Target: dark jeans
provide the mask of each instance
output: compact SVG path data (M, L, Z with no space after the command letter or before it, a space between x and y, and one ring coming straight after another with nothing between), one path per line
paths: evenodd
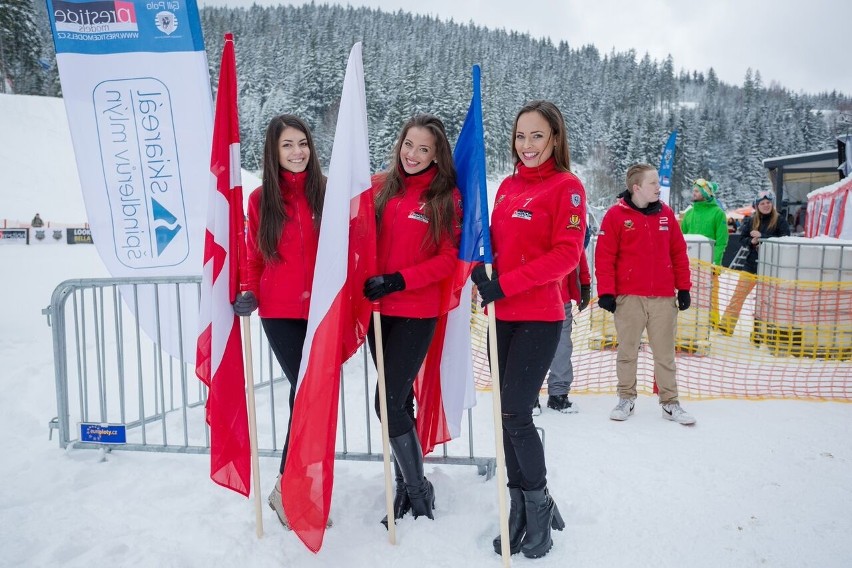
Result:
M508 486L528 491L540 490L546 488L546 470L543 447L532 420L532 410L557 347L563 324L561 321L551 322L530 321L520 322L496 320L499 376L500 382L503 442L506 459Z
M289 443L290 431L299 369L301 361L303 345L306 338L307 320L299 319L267 318L261 318L261 322L273 352L277 360L290 384L289 405L289 415L286 435L279 470L283 475Z
M389 437L393 438L408 433L414 426L414 405L413 384L425 358L437 325L437 318L414 318L381 315L382 340L385 368L385 385L387 400ZM374 327L372 318L367 336L374 364L376 364ZM378 386L375 396L375 414L380 415L379 409Z

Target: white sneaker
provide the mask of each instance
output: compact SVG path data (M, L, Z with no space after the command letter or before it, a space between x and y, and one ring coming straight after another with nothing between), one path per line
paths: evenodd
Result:
M662 404L662 417L668 420L685 425L692 425L696 423L696 419L690 414L682 409L678 401L670 404Z
M628 398L619 398L619 401L616 407L610 412L610 420L622 421L627 420L633 413L635 404L634 399Z
M284 511L280 489L280 473L276 478L274 487L268 498L268 505L274 510L277 515L279 520L286 530L292 530L287 519ZM330 529L333 525L332 517L328 517L326 527Z

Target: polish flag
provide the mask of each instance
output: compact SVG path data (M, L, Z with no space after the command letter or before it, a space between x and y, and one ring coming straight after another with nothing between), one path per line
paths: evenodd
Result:
M457 185L462 195L463 213L459 260L455 276L448 281L444 295L447 313L439 318L434 336L422 368L415 382L415 395L418 405L417 430L425 456L437 445L460 436L464 411L475 405L475 393L470 332L470 322L472 311L472 284L469 278L473 264L477 262L492 262L490 240L485 161L485 153L480 86L480 67L473 66L473 94L468 113L457 141L453 155L457 174Z
M375 273L376 235L374 204L369 189L371 185L362 49L360 41L353 46L347 64L327 182L307 329L293 412L287 460L281 482L283 506L291 528L311 551L316 552L321 548L329 512L332 492L341 367L363 342L369 325L371 305L362 293L364 280Z
M239 126L237 106L236 72L233 35L228 33L225 37L216 102L210 169L212 175L209 196L200 307L200 331L197 343L196 374L209 389L206 407L206 419L210 429L210 447L211 479L218 484L248 496L250 491L251 458L240 328L238 318L233 311L232 304L239 289L240 263L245 257L244 218L241 180Z

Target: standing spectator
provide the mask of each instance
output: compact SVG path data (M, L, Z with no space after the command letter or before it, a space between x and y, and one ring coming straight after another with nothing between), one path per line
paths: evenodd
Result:
M717 324L719 320L719 267L728 244L729 234L726 216L716 200L717 184L700 178L693 183L693 205L685 214L681 223L681 229L684 234L694 234L701 235L714 240L713 266L711 276L710 321L711 325Z
M394 502L394 516L397 520L411 510L415 518L422 515L432 519L435 500L434 488L424 475L422 447L415 426L413 384L431 343L438 320L448 307L442 296L449 289L457 263L461 213L461 197L456 185L456 175L450 147L442 120L430 114L419 114L406 121L392 151L391 168L373 178L372 191L375 197L378 232L377 274L365 281L364 296L376 303L381 314L381 338L383 347L388 429L395 467L396 491ZM375 365L376 332L371 321L368 339ZM378 388L375 399L375 413L379 414Z
M500 383L503 443L511 503L509 517L509 549L531 558L543 557L552 547L551 527L561 531L565 525L555 503L548 491L544 451L532 418L532 409L556 350L565 317L565 303L560 290L560 281L578 266L582 254L586 219L585 190L579 179L570 172L570 158L565 121L558 108L549 101L533 101L521 108L514 121L511 144L517 171L502 182L496 196L491 226L495 271L489 280L483 265L478 265L472 276L485 305L494 302L498 367ZM494 552L501 553L501 539L500 535L493 540Z
M657 169L648 164L635 164L628 169L626 179L628 190L621 194L620 199L604 216L595 251L595 265L600 307L613 313L618 341L616 368L619 402L610 415L611 420L623 421L629 418L635 407L638 353L642 334L647 329L649 343L653 354L655 379L658 386L663 418L687 425L695 423L695 418L682 409L678 400L675 359L675 338L678 310L689 309L691 283L686 244L673 211L665 204L659 201L660 187Z
M571 336L573 328L573 322L572 301L577 303L578 311L583 311L589 304L591 293L591 278L586 255L584 250L581 257L580 263L575 271L570 272L562 281L561 285L564 304L565 316L558 345L547 377L548 393L547 407L562 413L574 413L578 411L577 406L567 398L574 378L573 365L571 359L573 352L573 342ZM539 415L541 408L537 399L532 414Z
M263 158L262 185L249 195L247 242L247 274L242 286L243 292L235 299L234 310L238 316L248 316L258 307L262 326L277 360L290 384L289 404L290 414L277 479L267 501L285 528L290 529L283 507L280 483L287 457L296 387L306 330L326 181L321 171L311 132L301 118L286 114L272 118L266 130Z
M790 228L783 216L779 214L775 206L775 194L770 190L765 190L758 192L754 205L755 211L751 217L744 219L739 238L742 250L748 250L737 284L730 301L719 323L716 327L722 334L729 336L733 334L743 305L748 295L756 284L758 250L762 239L773 237L790 236Z
M44 223L39 213L36 213L34 217L31 222L31 227L36 228L40 228L44 226Z

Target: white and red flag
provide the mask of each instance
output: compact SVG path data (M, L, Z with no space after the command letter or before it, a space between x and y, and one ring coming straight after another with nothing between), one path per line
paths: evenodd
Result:
M309 549L316 553L322 544L331 502L341 366L364 341L371 313L371 305L363 294L363 285L367 277L375 274L376 237L374 205L369 189L371 184L362 48L360 41L353 46L347 64L326 188L306 336L293 413L287 459L281 482L283 506L290 526Z
M196 356L196 374L209 388L206 406L206 419L210 429L211 479L218 484L248 496L250 491L251 457L240 325L231 305L239 289L240 263L245 259L244 216L241 181L239 127L237 103L236 69L233 36L229 32L225 37L216 102L210 165L211 178L205 239L198 342Z

